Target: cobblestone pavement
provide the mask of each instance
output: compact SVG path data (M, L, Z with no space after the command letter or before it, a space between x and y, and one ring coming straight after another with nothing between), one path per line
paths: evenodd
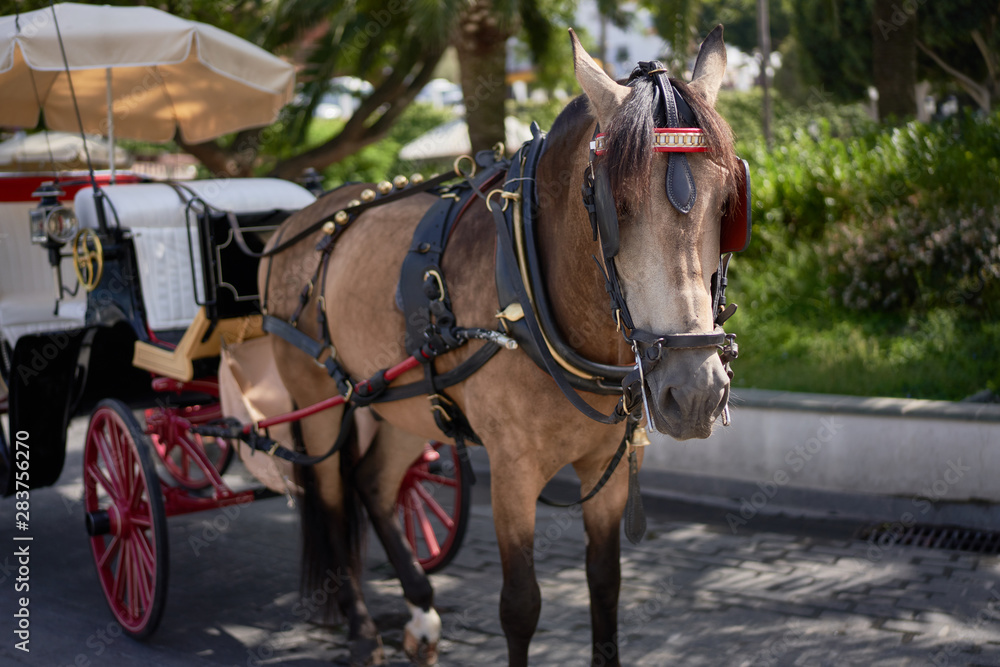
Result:
M775 524L757 516L733 534L727 524L681 514L669 515L660 508L649 516L649 532L641 545L623 547L621 604L622 663L626 665L1000 665L1000 564L996 557L858 541L818 524L810 527L808 535L777 531ZM340 663L346 654L344 627L326 628L306 620L315 599L297 591L297 515L281 498L259 502L226 513L221 510L170 519L170 593L159 631L145 644L121 636L104 603L83 530L80 497L80 451L71 451L59 485L32 493L31 653L13 648L13 508L9 498L0 507L0 665L156 665L305 665ZM466 541L454 563L432 577L443 622L441 665L459 666L505 664L506 649L498 618L500 568L485 486L478 486ZM536 551L544 608L531 651L534 665L589 665L589 611L583 563L583 522L576 511L539 508ZM370 541L366 591L392 665L406 665L401 652L402 628L408 617L399 589L376 541Z

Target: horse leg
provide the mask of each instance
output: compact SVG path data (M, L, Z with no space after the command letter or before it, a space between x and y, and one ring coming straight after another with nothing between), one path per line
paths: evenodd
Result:
M381 664L384 660L377 629L364 601L360 578L361 567L360 544L364 521L351 480L351 457L345 450L311 467L296 466L296 475L303 490L301 501L302 531L302 574L303 606L312 611L320 611L328 619L336 606L347 621L352 665ZM298 406L310 405L326 398L336 391L324 370L283 341L274 340L276 361L284 383ZM292 428L302 449L312 456L326 454L339 432L342 409L331 409L306 418Z
M423 451L425 440L397 429L387 422L383 422L371 447L356 467L356 487L379 539L399 578L411 617L404 630L404 651L418 665L437 665L437 649L441 634L441 620L433 606L433 589L428 577L417 561L399 523L396 503L399 487L409 466Z
M584 525L587 536L586 555L586 571L589 589L592 627L592 667L616 667L620 665L618 647L618 606L621 576L620 563L620 524L627 498L628 488L627 460L623 460L605 486L592 498L583 504ZM588 493L606 469L607 459L602 456L585 459L573 464L581 481L581 492Z
M527 666L529 643L536 629L541 609L541 597L534 566L534 537L537 497L546 482L538 472L537 462L527 458L492 462L491 496L495 527L502 564L503 580L500 601L500 619L507 641L509 667ZM503 458L508 459L499 452L490 452Z

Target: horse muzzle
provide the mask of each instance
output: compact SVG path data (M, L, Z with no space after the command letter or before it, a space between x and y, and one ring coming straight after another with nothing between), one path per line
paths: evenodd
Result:
M712 348L665 350L655 362L644 361L644 401L650 428L679 440L697 438L707 438L712 432L715 422L727 407L730 390L730 378L718 353Z

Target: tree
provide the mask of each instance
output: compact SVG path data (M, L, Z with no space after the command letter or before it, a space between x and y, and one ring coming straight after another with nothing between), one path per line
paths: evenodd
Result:
M917 3L913 1L900 6L895 0L874 0L871 32L872 38L872 81L878 92L878 114L882 120L893 116L900 118L915 115L917 103L915 88L917 79L916 46L918 23Z
M336 135L320 145L276 161L270 174L292 180L308 167L322 168L382 139L430 78L447 46L454 42L462 57L462 80L473 145L477 150L503 140L503 113L505 93L505 48L507 38L522 28L536 58L544 57L552 30L547 13L574 4L563 0L524 0L515 3L496 0L409 0L330 2L319 0L236 0L225 4L212 0L160 0L156 6L177 16L209 23L237 34L299 65L298 80L301 92L296 103L286 109L279 122L281 132L301 142L305 137L315 109L334 76L349 75L368 80L374 87ZM202 144L188 144L179 136L174 140L184 150L194 155L216 175L249 176L260 162L267 129L256 128ZM0 13L9 14L48 6L48 0L0 0ZM95 0L102 3L129 5L135 0Z
M949 30L923 30L917 43L925 64L923 69L932 76L956 83L985 111L989 111L1000 93L1000 12L1000 3L977 0L954 0L948 3L930 3L921 10L926 24L938 26L950 26Z
M874 85L880 90L880 113L912 114L917 102L909 103L915 81L927 80L944 90L959 88L972 97L981 108L987 109L1000 91L1000 4L993 0L954 0L938 3L915 0L799 0L792 18L792 31L800 47L797 52L804 78L839 99L845 101L865 98L867 86ZM883 104L893 105L905 102L906 109L881 108Z

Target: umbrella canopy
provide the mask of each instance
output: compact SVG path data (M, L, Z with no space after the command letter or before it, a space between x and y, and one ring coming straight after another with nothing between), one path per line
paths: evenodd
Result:
M247 41L210 25L182 19L150 7L117 7L63 3L54 7L86 133L109 134L108 99L113 99L111 119L115 136L159 142L171 140L178 129L183 140L190 143L204 142L230 132L270 124L293 95L294 67ZM49 129L79 131L51 7L0 19L0 126L32 128L39 122L39 99Z
M84 141L79 134L64 132L41 132L30 136L20 132L14 137L0 144L0 171L41 171L86 169L87 165L84 149ZM110 164L110 145L104 139L94 136L88 136L85 143L95 168L104 168ZM131 161L128 152L119 147L115 147L115 163L122 167L127 166Z

